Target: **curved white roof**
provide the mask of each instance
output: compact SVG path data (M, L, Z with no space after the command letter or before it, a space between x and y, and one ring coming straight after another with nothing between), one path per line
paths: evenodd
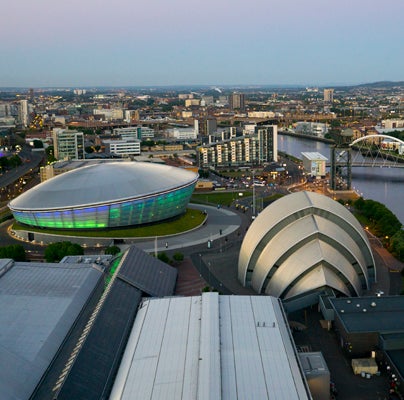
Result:
M249 284L259 293L266 293L277 297L288 298L325 286L332 287L348 295L360 295L362 288L370 285L370 278L375 279L375 265L369 242L363 229L354 216L342 205L328 197L310 192L298 192L281 198L263 210L255 220L247 232L240 251L238 268L239 280L245 285Z
M168 191L190 184L196 180L198 175L189 171L175 167L144 162L113 162L87 166L70 171L44 182L29 190L10 202L9 207L13 210L46 210L77 207L108 203L141 197Z

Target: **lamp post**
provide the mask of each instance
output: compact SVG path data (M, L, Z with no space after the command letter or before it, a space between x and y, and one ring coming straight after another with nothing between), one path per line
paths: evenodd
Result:
M253 193L252 210L252 217L254 218L256 213L255 210L255 182L254 184L255 176L255 172L256 171L252 170L252 177Z

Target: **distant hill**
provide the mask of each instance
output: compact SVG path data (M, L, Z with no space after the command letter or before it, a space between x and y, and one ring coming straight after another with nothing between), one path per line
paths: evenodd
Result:
M357 85L353 85L349 87L356 88L360 87L375 88L385 88L400 87L404 87L404 81L378 81L380 82L366 83Z

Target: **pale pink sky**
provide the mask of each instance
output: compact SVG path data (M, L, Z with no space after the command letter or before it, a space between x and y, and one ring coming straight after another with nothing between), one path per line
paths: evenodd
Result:
M0 86L55 86L207 84L291 84L354 83L382 80L404 80L403 29L404 1L342 0L255 0L251 1L209 0L202 1L124 0L109 1L99 0L72 0L68 2L15 0L2 6L0 29Z

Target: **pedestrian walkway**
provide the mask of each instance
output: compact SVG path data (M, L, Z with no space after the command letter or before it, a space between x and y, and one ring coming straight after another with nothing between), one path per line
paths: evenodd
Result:
M175 295L190 296L200 295L203 289L207 284L200 274L198 270L193 266L191 259L186 258L177 266L178 273L178 277L176 287Z

